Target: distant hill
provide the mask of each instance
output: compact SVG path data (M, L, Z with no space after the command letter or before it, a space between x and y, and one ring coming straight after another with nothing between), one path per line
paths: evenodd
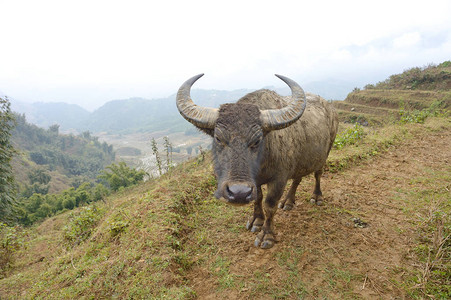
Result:
M15 100L11 101L12 105L12 110L21 114L25 114L29 122L44 128L46 128L52 125L56 124L60 125L60 128L66 131L75 130L80 130L90 114L88 111L75 104L69 104L61 102L55 103L50 102L48 103L39 102L31 104L20 102Z

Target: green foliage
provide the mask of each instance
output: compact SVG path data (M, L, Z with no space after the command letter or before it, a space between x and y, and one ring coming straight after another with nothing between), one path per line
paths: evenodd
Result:
M24 190L21 192L21 196L27 198L36 193L36 194L40 194L44 195L48 193L49 187L49 185L42 184L37 182L33 183L33 184L25 186Z
M367 90L371 89L375 89L375 86L372 84L368 84L364 86L364 89Z
M421 68L419 67L415 67L407 70L400 74L392 75L385 81L377 83L373 88L380 89L397 89L420 90L448 90L451 86L451 61L446 61L438 65L430 64Z
M88 203L102 200L109 192L105 186L92 184L102 170L116 158L112 146L101 142L88 131L83 132L79 136L59 134L59 124L51 125L48 130L27 123L24 115L16 115L17 125L12 134L13 142L18 145L21 151L29 155L30 160L40 166L31 168L28 172L22 171L19 193L21 197L18 202L18 218L20 223L28 225L64 210L70 210ZM69 189L54 195L47 195L51 186L58 186L57 181L53 182L49 171L55 171L55 173L61 173L73 181L76 188ZM34 165L25 159L24 165Z
M13 208L15 201L16 194L14 178L10 162L15 152L11 142L11 133L14 127L14 116L11 111L10 107L10 103L8 99L0 98L0 222L12 221L14 215Z
M443 103L438 101L435 101L427 108L420 110L411 110L407 109L403 102L399 110L400 120L400 124L413 123L423 123L429 117L445 116L448 112L442 109Z
M94 202L103 200L110 192L108 188L103 184L99 183L95 185L85 181L76 188L67 189L58 194L46 194L47 191L40 193L35 192L25 198L22 198L19 204L19 223L26 225L30 225L38 221L66 210L70 210ZM146 174L143 170L136 170L128 167L123 161L118 164L113 164L107 167L99 177L115 192L121 188L130 186L141 182ZM49 179L38 172L32 172L33 181L37 178L43 182ZM31 187L35 191L42 185L36 181ZM33 176L39 174L41 176Z
M72 188L65 190L59 194L47 194L33 193L30 197L22 199L19 204L19 222L24 225L29 225L65 210L70 210L90 203L99 201L104 199L105 196L109 194L108 190L103 184L92 185L91 183L85 182L76 189Z
M342 149L344 146L356 144L365 134L363 127L359 124L355 122L354 126L338 134L334 142L334 148L338 149Z
M48 171L42 168L35 168L37 169L32 169L28 174L29 179L31 184L36 183L44 184L45 185L49 183L51 179L51 175L48 172Z
M123 162L119 162L118 164L114 164L114 163L106 168L108 170L104 170L101 175L97 176L101 179L105 180L111 189L114 191L120 190L118 188L131 186L143 181L144 177L147 173L143 170L137 170L129 167Z
M0 223L0 278L3 277L4 273L10 268L13 262L13 255L23 244L23 238L17 227L11 227L3 223Z
M17 125L13 133L13 139L20 149L29 153L30 159L38 165L47 166L48 169L53 170L57 169L69 177L73 177L82 175L89 178L94 179L103 168L115 160L115 154L111 145L99 142L97 137L93 137L89 132L84 132L78 136L70 135L63 135L59 134L59 125L53 125L47 130L27 123L24 115L16 115Z
M108 226L108 230L110 233L111 237L115 237L126 230L130 223L129 221L129 217L126 215L124 211L120 210L118 214L115 214L113 218L107 221Z
M51 176L46 169L40 167L30 170L27 175L29 179L30 185L25 185L24 189L21 192L21 196L27 198L36 193L44 195L48 193L49 187L49 183L51 179Z
M95 206L90 206L82 208L79 212L72 212L70 215L68 224L63 228L63 238L67 248L73 247L81 243L87 239L91 234L93 229L102 216L103 212Z

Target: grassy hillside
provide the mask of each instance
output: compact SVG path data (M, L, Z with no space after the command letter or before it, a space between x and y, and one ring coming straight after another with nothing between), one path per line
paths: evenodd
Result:
M420 110L377 105L376 100L372 106L360 102L348 116L341 114L343 122L362 115L379 121L378 126L362 126L355 123L342 123L322 180L325 206L312 206L308 200L314 186L313 177L305 178L296 194L297 203L292 212L278 211L275 221L278 243L268 251L253 247L255 235L245 230L245 224L252 211L252 206L233 207L216 200L212 195L216 187L210 155L199 157L180 165L160 178L118 192L101 202L53 217L29 229L10 229L8 237L11 245L9 267L5 267L0 282L0 299L112 298L151 299L347 299L429 298L448 299L451 295L451 205L449 198L451 175L449 146L451 142L451 121L448 110L429 105Z
M417 111L429 108L435 109L440 108L449 108L451 105L451 62L447 61L437 65L432 65L422 68L414 68L407 70L403 73L390 76L387 80L378 83L374 85L370 84L366 86L364 90L356 89L348 95L344 101L335 101L334 105L338 110L340 116L340 120L344 122L351 122L368 123L371 125L380 125L400 119L400 110L407 111Z
M14 147L19 151L13 162L13 167L16 179L19 186L19 192L23 192L28 185L32 185L30 173L36 170L42 170L48 173L51 177L48 183L50 193L59 192L73 185L85 181L92 181L105 167L113 162L115 158L115 154L111 145L104 143L100 143L96 137L92 137L89 132L85 132L79 136L59 134L59 125L54 125L47 129L40 128L27 122L24 115L16 115L16 125L12 133L12 139Z

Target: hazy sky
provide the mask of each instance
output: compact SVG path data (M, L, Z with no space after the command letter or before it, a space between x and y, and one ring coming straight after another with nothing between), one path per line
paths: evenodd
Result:
M301 84L316 81L340 79L355 82L355 86L385 79L390 74L399 73L408 68L451 59L451 1L403 1L389 0L367 1L290 1L282 0L262 1L233 0L221 1L180 0L138 1L95 1L0 0L0 91L13 99L29 102L44 101L76 103L91 110L110 100L134 97L152 98L172 95L187 78L199 73L207 73L195 86L210 89L258 88L270 85L283 86L273 74L278 73L293 78Z

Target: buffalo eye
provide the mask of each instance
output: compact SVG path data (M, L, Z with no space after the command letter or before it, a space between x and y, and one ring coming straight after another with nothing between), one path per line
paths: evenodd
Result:
M214 137L216 143L219 145L225 146L227 143L223 140L225 139L218 137L216 134Z
M249 147L252 149L254 149L258 148L259 144L260 146L261 139L258 139L256 140L251 143L250 143Z

